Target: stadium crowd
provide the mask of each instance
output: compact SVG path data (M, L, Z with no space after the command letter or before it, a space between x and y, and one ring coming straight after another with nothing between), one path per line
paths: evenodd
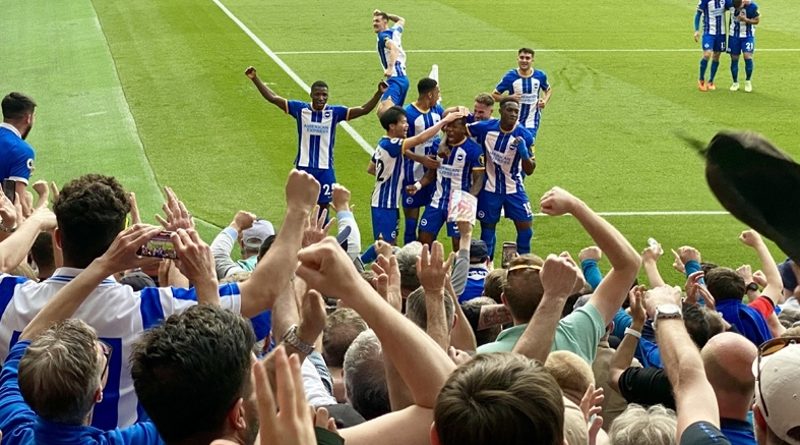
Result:
M754 181L729 173L742 165L717 163L716 149L766 157L795 172L798 165L754 135L720 135L708 146L709 184L726 207L753 226L737 240L758 254L760 265L716 265L690 245L674 248L672 266L686 275L686 282L666 284L658 269L664 250L655 240L640 251L583 200L558 186L544 193L537 206L549 216L572 215L594 242L578 253L529 253L532 214L522 179L535 168L533 149L540 113L552 92L543 73L532 69L534 50L520 49L517 68L503 77L493 95L479 94L473 110L441 107L435 69L418 84L419 99L404 110L404 57L400 43L403 18L375 10L373 21L387 78L368 102L357 108L329 106L324 81L311 86L311 103L282 99L261 81L252 67L245 72L266 99L298 120L298 157L285 185L286 212L282 221L266 221L242 209L209 245L197 233L191 212L170 188L155 226L141 220L134 194L112 177L88 173L61 186L39 180L28 188L34 150L24 141L33 124L34 101L16 92L3 98L0 155L20 153L28 168L2 172L5 192L0 197L0 427L3 444L41 443L188 444L490 444L800 444L800 384L795 376L800 363L800 268L791 260L775 263L758 229L798 260L800 238L776 212L762 213L741 188L785 179L780 173ZM333 133L338 122L368 114L376 107L387 136L380 141L369 170L377 179L372 203L375 244L362 247L359 225L351 211L351 194L333 175ZM494 268L494 230L503 209L516 226L518 251ZM404 246L395 246L400 198L407 204ZM445 223L455 251L448 255L436 236ZM476 217L481 223L481 239L471 239ZM491 119L494 100L500 101L500 119ZM465 206L454 216L450 199ZM604 255L612 268L599 269Z

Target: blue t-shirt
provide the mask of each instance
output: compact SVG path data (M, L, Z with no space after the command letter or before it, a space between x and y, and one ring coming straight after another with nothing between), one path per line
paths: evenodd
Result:
M0 429L3 433L3 445L32 444L129 444L146 445L163 443L160 438L154 425L149 422L136 423L128 428L105 431L89 426L77 425L66 425L47 421L40 418L25 402L20 391L18 379L18 369L20 361L31 342L27 340L19 342L12 347L0 374Z
M733 445L756 445L756 441L754 433L753 425L746 421L724 418L720 418L720 430L730 442Z
M464 290L461 295L458 296L459 303L463 303L471 299L482 296L485 283L485 279L489 272L485 267L480 266L478 267L470 267L468 271L466 284Z
M4 126L0 126L0 180L10 179L28 184L34 165L35 154L33 148L24 140L11 130Z

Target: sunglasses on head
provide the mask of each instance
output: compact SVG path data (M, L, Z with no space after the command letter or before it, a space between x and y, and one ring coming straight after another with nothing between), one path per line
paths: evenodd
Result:
M760 345L757 361L757 375L756 379L761 405L763 408L765 417L769 417L768 409L765 400L764 400L761 386L762 358L770 356L791 345L796 345L800 344L800 337L779 337L767 341Z
M507 273L509 273L513 271L522 270L528 270L541 271L542 267L540 266L523 264L521 265L516 265L509 268L508 267Z

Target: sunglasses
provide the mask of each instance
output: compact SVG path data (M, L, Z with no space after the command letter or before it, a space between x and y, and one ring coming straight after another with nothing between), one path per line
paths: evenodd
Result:
M523 265L516 265L508 269L507 272L508 273L519 270L531 270L538 271L540 272L542 268L541 266L529 265L521 264Z
M779 337L765 342L760 346L757 361L757 375L756 380L758 387L760 401L764 411L764 417L768 419L769 415L768 409L764 399L761 385L762 359L776 353L790 345L796 345L800 344L800 337Z
M112 354L113 350L111 345L101 340L97 340L100 346L103 354L105 358L105 363L103 371L101 374L101 381L105 378L108 372L110 363L110 358Z

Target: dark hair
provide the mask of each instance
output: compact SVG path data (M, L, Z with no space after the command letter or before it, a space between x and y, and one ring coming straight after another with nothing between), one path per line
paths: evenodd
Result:
M746 291L746 285L742 277L735 271L729 268L723 267L717 267L709 271L705 276L706 285L708 290L717 301L729 300L733 299L738 300L742 299Z
M511 445L535 443L545 445L561 445L563 440L564 414L563 396L554 378L537 362L514 353L491 353L478 355L474 359L458 368L451 374L439 394L434 409L435 426L441 445L482 445L492 443Z
M56 216L59 230L62 234L61 241L65 265L77 268L86 268L95 259L103 254L124 227L126 217L131 208L127 195L117 180L113 177L96 174L89 174L73 180L65 185L54 202L53 209Z
M136 393L143 408L154 423L165 442L173 443L192 438L196 443L212 441L223 427L227 413L239 398L247 398L252 390L250 377L251 359L255 338L250 322L231 312L216 306L197 305L191 307L182 314L170 316L163 324L146 331L134 345L131 357L131 372Z
M518 55L524 53L530 54L532 57L532 59L535 55L535 51L532 49L527 47L523 47L518 50Z
M493 270L488 273L484 281L484 287L483 294L492 299L498 304L502 304L502 300L501 296L503 292L507 275L507 269L498 268Z
M317 88L323 88L328 89L328 87L327 83L321 80L317 80L311 85L310 90L312 91Z
M683 304L683 318L686 329L692 340L698 348L702 349L711 337L723 331L723 327L721 323L713 319L713 315L705 308L695 305Z
M708 262L702 262L700 263L701 269L704 273L704 274L715 268L719 267L717 264Z
M436 80L427 77L419 80L417 87L418 93L421 95L426 94L434 90L438 84Z
M398 106L392 106L383 113L380 117L380 122L383 128L388 131L390 126L390 125L398 123L401 117L406 116L406 113L404 109Z
M389 17L387 13L383 12L376 12L378 13L374 13L373 16L379 16L385 20L388 21L389 19Z
M257 261L260 261L263 257L268 251L271 247L276 238L276 235L271 235L265 238L260 247L258 253L257 257Z
M502 111L506 106L508 103L512 103L519 104L519 102L515 97L511 96L505 96L507 97L503 97L500 101L499 106Z
M3 98L1 107L4 119L20 119L33 112L37 104L29 97L23 93L11 92Z
M480 93L475 97L474 101L490 107L494 105L495 101L493 97L490 94L486 93Z
M744 0L734 0L733 3L735 9L740 9L742 5L743 1Z
M30 252L33 260L36 264L40 271L44 268L55 268L55 262L53 250L53 240L50 232L40 232L32 246Z

